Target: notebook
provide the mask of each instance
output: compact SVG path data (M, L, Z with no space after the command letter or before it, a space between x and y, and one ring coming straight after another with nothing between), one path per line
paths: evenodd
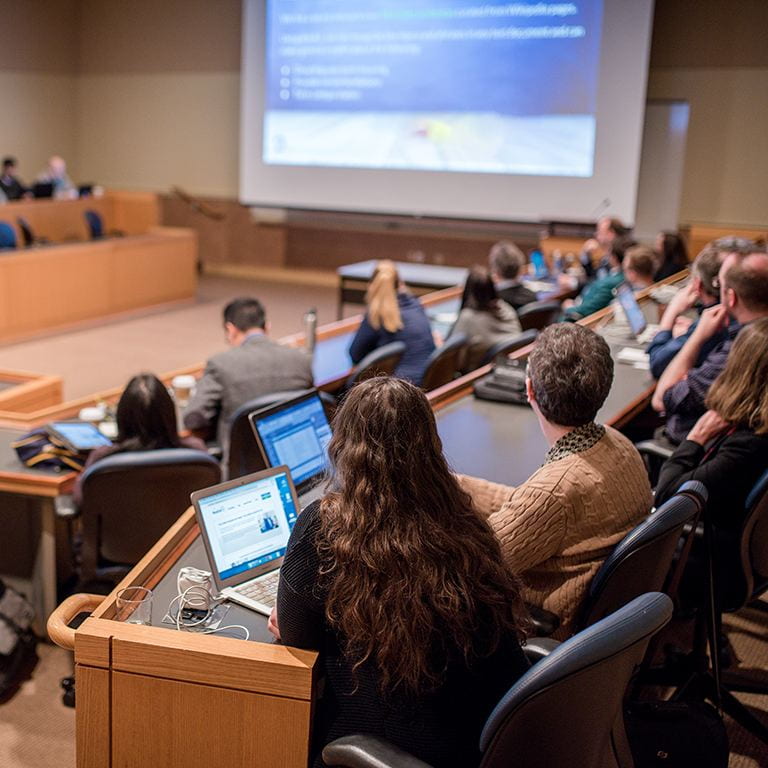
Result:
M332 434L322 401L316 391L314 390L297 397L254 412L249 417L256 441L267 466L287 465L296 486L297 492L302 508L321 496L323 491L322 485L328 464L327 446Z
M299 513L298 499L288 468L279 466L194 492L191 497L211 567L213 579L220 596L268 616L276 602L279 573L290 535Z

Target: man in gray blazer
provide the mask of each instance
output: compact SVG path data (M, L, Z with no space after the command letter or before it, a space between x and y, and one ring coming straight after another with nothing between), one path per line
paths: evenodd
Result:
M256 298L237 298L224 307L223 317L226 339L231 348L211 358L184 413L184 425L192 430L216 429L217 440L226 454L232 417L239 406L251 399L274 392L305 389L314 386L311 359L304 351L283 346L269 339L266 334L266 318L263 305Z

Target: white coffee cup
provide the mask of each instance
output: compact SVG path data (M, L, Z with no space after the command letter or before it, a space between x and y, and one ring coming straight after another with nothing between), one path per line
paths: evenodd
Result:
M174 377L171 382L175 398L179 405L184 405L188 402L194 391L196 383L195 376L188 374L182 374Z

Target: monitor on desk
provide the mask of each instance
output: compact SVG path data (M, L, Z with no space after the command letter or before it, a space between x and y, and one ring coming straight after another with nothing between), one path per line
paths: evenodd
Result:
M32 188L32 193L35 198L53 198L54 187L53 183L49 182L36 182Z

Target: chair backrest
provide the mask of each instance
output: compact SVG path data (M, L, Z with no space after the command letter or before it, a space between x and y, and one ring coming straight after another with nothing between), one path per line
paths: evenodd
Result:
M0 220L0 249L13 249L17 247L17 243L16 234L13 228L9 223Z
M668 622L672 614L672 600L662 593L649 593L638 597L629 604L561 644L516 682L491 713L481 734L480 749L484 753L479 768L507 768L512 764L535 768L551 768L555 766L576 766L580 768L633 767L623 723L622 704L626 689L654 634Z
M671 568L675 550L686 525L695 523L702 510L707 498L706 488L698 481L689 481L682 486L679 492L632 530L619 542L593 578L577 624L577 631L593 624L643 593L662 590Z
M88 209L84 213L87 225L90 233L91 239L98 239L104 236L103 225L103 221L101 215L95 210Z
M81 511L83 526L81 581L95 579L99 563L104 560L121 564L135 564L189 506L191 492L216 484L221 478L221 470L217 461L204 452L183 448L117 453L96 462L87 469L83 476Z
M468 342L468 337L462 333L456 333L449 337L442 346L434 351L430 356L422 379L421 386L425 391L430 391L451 382L459 368L461 352Z
M23 241L25 246L28 247L33 245L35 241L34 235L28 221L22 217L17 217L17 224L22 234Z
M277 392L266 394L250 400L240 406L235 412L232 417L229 435L229 442L226 457L227 479L233 479L247 474L265 469L265 464L256 442L248 417L250 413L287 400L306 394L309 390L304 389ZM321 397L326 393L320 393Z
M382 346L365 356L355 367L345 382L343 390L346 391L359 382L378 375L389 375L393 374L406 349L405 342L397 341Z
M517 311L518 318L523 330L535 329L540 330L557 321L561 313L561 304L557 301L540 301L527 304Z
M480 362L479 367L492 363L497 357L506 356L534 342L538 334L538 330L527 330L513 337L506 339L495 344L489 348Z

